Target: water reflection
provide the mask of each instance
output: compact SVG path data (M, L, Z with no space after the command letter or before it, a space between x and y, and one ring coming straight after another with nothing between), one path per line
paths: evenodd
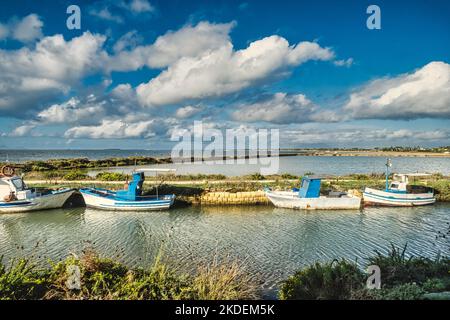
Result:
M323 211L307 212L275 208L268 206L201 206L158 212L110 212L86 208L53 210L26 214L10 214L0 215L0 252L8 259L13 257L33 255L36 260L45 263L50 258L54 260L65 258L70 252L79 253L87 245L92 246L102 255L115 258L129 265L149 266L161 250L165 260L186 272L192 271L197 265L210 261L215 257L224 260L239 260L255 279L262 279L266 294L272 297L279 281L306 264L343 257L363 263L365 258L375 250L386 251L391 243L402 245L408 243L410 253L434 256L438 253L449 254L450 241L446 238L436 238L438 231L446 232L450 221L450 205L438 204L434 206L411 208L367 208L362 211Z

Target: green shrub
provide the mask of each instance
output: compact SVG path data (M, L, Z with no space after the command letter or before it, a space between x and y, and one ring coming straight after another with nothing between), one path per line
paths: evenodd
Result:
M55 264L49 269L38 270L25 259L13 262L8 271L0 261L0 299L140 299L162 300L169 299L242 299L255 297L254 288L247 279L251 278L242 275L242 270L235 265L214 265L202 268L192 275L180 275L157 259L153 266L148 269L130 269L123 265L110 259L100 258L93 250L85 250L81 258L70 257L65 260ZM74 265L78 266L80 270L81 289L69 289L66 284L69 279L68 267Z
M445 278L431 278L426 280L422 287L425 291L430 292L437 292L450 291L450 276L449 276Z
M283 173L281 176L282 179L291 180L297 179L299 178L298 176L287 173Z
M0 300L35 299L39 299L47 289L48 285L48 281L43 272L39 273L34 265L30 264L28 260L23 259L11 262L11 266L8 270L3 264L0 258Z
M426 293L423 288L418 285L414 283L406 283L408 284L403 284L395 286L391 288L378 290L372 290L372 294L379 300L417 300L422 299L423 295Z
M360 271L355 263L351 263L344 260L335 260L330 263L317 263L297 272L282 284L279 296L282 300L294 299L303 300L330 299L346 299L350 298L353 291L361 289L365 279L365 275Z
M376 265L380 266L382 282L384 287L392 287L407 283L416 283L421 285L431 278L438 278L449 277L449 273L450 259L446 258L432 260L432 259L421 257L406 257L406 245L401 249L392 245L391 250L386 256L377 251L375 256L368 259L370 265Z
M262 174L258 173L256 173L248 175L248 179L253 180L265 180L265 178Z
M84 180L89 178L89 176L84 172L78 170L74 170L65 174L63 177L64 180L70 180L68 181L79 180Z
M122 173L116 172L101 172L96 175L96 179L98 180L105 181L124 181L130 178L130 176Z

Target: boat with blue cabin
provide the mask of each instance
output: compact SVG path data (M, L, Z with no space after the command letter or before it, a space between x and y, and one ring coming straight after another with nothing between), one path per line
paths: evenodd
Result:
M15 171L13 167L9 166L5 166L1 168L0 187L0 213L11 213L24 212L48 209L53 209L62 207L70 196L77 190L68 188L63 188L56 190L32 188L27 187L21 176L15 175Z
M409 177L417 177L430 176L430 174L422 173L398 174L393 174L393 181L389 184L389 169L392 165L391 160L387 159L385 176L386 174L385 190L380 190L372 188L366 187L363 193L364 204L367 205L390 206L419 206L433 204L437 201L436 200L433 189L429 187L409 184Z
M361 205L361 199L355 195L345 192L330 192L326 195L320 195L321 185L321 178L317 177L310 177L306 176L302 178L300 189L295 188L290 191L273 191L268 188L265 189L265 193L268 198L276 207L296 209L316 210L319 209L359 209Z
M145 180L145 172L174 171L170 169L139 169L132 172L132 181L128 183L126 189L115 191L99 188L83 188L79 190L83 197L86 204L86 206L99 209L133 211L162 210L170 208L173 204L175 199L175 194L165 195L158 195L158 187L156 187L156 195L149 195L143 196L142 193L143 184Z

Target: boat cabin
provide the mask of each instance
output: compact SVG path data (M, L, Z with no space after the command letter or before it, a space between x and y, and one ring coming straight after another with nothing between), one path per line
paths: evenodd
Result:
M393 179L394 180L390 183L389 190L389 191L402 193L406 193L407 191L407 186L409 182L408 177L407 175L401 174L394 174Z
M135 201L142 193L142 188L145 177L144 172L134 172L132 176L132 180L128 185L127 189L123 190L120 190L116 192L117 197L127 200L130 200Z
M320 178L310 177L303 177L301 182L301 186L299 190L299 197L304 198L318 198L320 195L321 180Z
M9 197L13 197L18 200L22 200L31 198L33 193L31 189L28 189L22 178L17 176L11 177L4 177L0 179L0 201L13 200Z
M429 176L429 174L417 173L413 173L411 174L394 174L393 180L390 184L389 188L387 191L395 193L410 193L414 194L425 193L434 193L434 189L426 186L418 185L413 185L409 184L409 178L410 176L414 177L418 177Z

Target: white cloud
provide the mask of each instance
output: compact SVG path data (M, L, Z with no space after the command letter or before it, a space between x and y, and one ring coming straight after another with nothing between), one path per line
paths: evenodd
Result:
M349 59L341 60L336 60L333 62L336 66L340 66L349 67L353 64L354 61L353 58L347 58Z
M390 78L378 79L369 83L360 89L352 93L348 102L344 107L344 111L354 118L404 119L412 119L430 117L437 117L450 118L450 65L443 62L432 62L411 73L405 74Z
M33 42L37 39L41 39L43 35L42 28L44 24L40 18L37 14L30 14L20 19L15 18L10 19L8 23L4 24L0 23L0 40L9 38L25 43Z
M307 42L302 42L295 46L290 46L287 40L278 36L271 36L251 43L245 50L234 51L230 41L215 50L208 51L199 56L191 57L184 57L170 66L158 76L154 78L146 84L142 84L137 87L137 93L142 106L155 106L176 103L186 100L214 97L219 97L249 87L278 74L293 66L297 66L309 60L332 60L335 54L328 48L322 48L317 43Z
M311 115L318 110L318 107L304 95L302 94L289 95L285 93L276 93L268 99L251 104L246 104L239 106L239 109L232 114L233 119L237 121L252 122L263 121L281 124L294 123L299 123L311 121Z
M159 36L153 44L145 46L137 46L131 50L123 51L118 50L117 54L109 58L104 67L112 71L125 71L136 70L144 66L152 68L163 68L168 66L183 58L191 57L195 57L205 52L219 48L229 42L229 33L235 24L231 23L215 24L207 22L201 22L194 26L188 25L176 31L168 31L165 35ZM124 47L120 39L118 47Z
M132 0L127 7L133 12L135 13L152 12L156 9L151 5L149 1L145 0Z
M161 119L157 119L133 122L127 122L121 119L115 120L102 120L100 124L93 126L79 126L68 129L63 136L70 139L77 138L106 139L140 138L148 138L156 135L155 131L159 130L158 126L161 126Z
M16 50L0 50L0 109L17 114L24 113L30 109L38 109L51 98L66 92L83 77L98 71L101 67L101 59L107 54L101 50L106 37L85 32L84 34L69 41L65 41L62 35L46 37L37 42L34 49L26 47Z
M32 130L37 126L33 124L26 124L15 128L10 134L9 132L9 136L14 137L19 137L28 136L30 135Z
M106 102L105 100L98 102L94 96L90 96L84 104L78 98L72 98L66 102L59 104L55 104L40 112L37 117L40 122L48 124L54 124L59 123L63 124L74 123L95 123L106 115Z
M331 145L335 144L340 144L353 145L357 143L374 144L382 142L389 142L414 143L439 140L445 140L450 138L450 132L442 130L426 131L416 131L405 129L394 130L382 129L335 129L331 130L293 130L283 131L282 138L292 144L316 144L323 143Z
M12 31L13 38L23 42L30 42L40 38L43 36L42 31L43 23L40 19L36 14L30 14L17 23Z
M89 10L89 14L98 18L109 21L121 24L122 23L124 22L123 18L121 16L112 14L109 8L107 7L103 7L105 8L95 9L96 8Z
M120 52L125 50L134 49L141 41L142 43L142 38L135 29L126 33L120 37L118 41L114 44L113 48L114 52Z
M202 111L202 108L198 106L193 106L187 105L189 106L182 107L178 109L177 110L175 114L176 117L182 119L189 118L197 114Z

